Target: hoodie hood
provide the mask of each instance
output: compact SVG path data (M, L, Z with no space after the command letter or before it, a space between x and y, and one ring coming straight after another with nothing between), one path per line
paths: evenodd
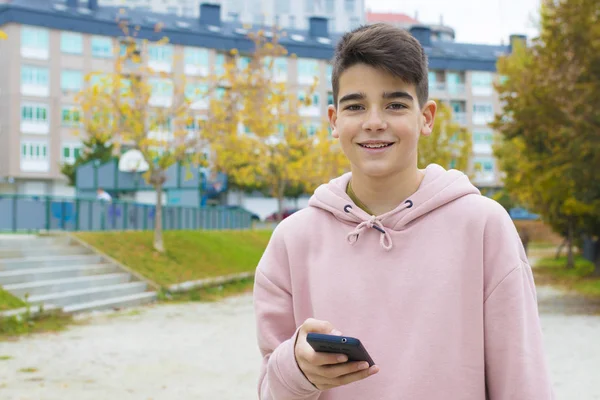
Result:
M479 190L473 186L465 174L457 170L447 170L436 164L430 164L425 170L425 175L417 191L393 210L379 216L371 216L355 205L347 194L346 189L352 175L350 172L332 180L328 183L318 187L309 201L309 206L319 208L331 213L339 220L350 225L356 225L355 229L348 234L348 243L354 246L363 230L370 228L375 229L381 233L380 243L383 248L389 251L393 246L390 231L400 231L409 223L424 215L457 199L470 194L480 194Z

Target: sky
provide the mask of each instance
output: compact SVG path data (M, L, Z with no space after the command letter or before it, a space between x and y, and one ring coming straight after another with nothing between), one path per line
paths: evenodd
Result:
M537 35L536 23L540 0L365 0L365 7L373 12L385 12L404 13L414 18L416 13L418 13L417 19L423 23L439 23L442 15L444 25L452 27L456 34L456 42L465 43L476 43L498 45L502 43L508 44L508 39L511 34L524 34L531 38Z

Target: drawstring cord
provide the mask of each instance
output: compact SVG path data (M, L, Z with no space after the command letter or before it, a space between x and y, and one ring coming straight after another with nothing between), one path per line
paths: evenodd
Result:
M380 218L376 216L372 216L367 220L365 220L356 226L356 228L347 235L347 240L350 245L353 245L357 242L360 235L366 228L373 228L381 233L380 240L380 244L386 251L390 251L393 247L393 244L391 236L382 223ZM344 211L357 217L357 218L361 218L358 214L354 212L352 205L348 204L344 207ZM413 201L408 200L404 203L404 207L399 211L413 207Z

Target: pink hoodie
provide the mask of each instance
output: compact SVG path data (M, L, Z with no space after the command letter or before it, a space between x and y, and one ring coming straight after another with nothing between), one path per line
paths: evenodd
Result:
M532 272L513 223L500 204L481 195L464 174L432 164L426 170L425 177L417 192L394 210L375 218L355 206L344 192L352 174L348 173L318 188L306 208L285 219L275 230L257 269L254 293L259 345L263 358L259 387L259 399L292 400L296 399L345 400L356 399L461 400L548 400L554 397L545 358ZM308 318L326 320L345 335L359 338L380 369L379 373L358 382L321 392L304 377L295 360L294 345L297 328Z

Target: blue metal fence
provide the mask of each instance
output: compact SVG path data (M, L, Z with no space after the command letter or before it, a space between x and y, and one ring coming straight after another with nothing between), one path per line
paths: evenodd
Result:
M156 210L155 206L130 202L114 201L110 203L91 199L77 199L46 196L0 195L0 231L32 231L55 230L78 231L127 230L153 230ZM248 229L252 227L252 214L247 210L237 207L190 207L165 205L163 209L162 221L164 230Z

